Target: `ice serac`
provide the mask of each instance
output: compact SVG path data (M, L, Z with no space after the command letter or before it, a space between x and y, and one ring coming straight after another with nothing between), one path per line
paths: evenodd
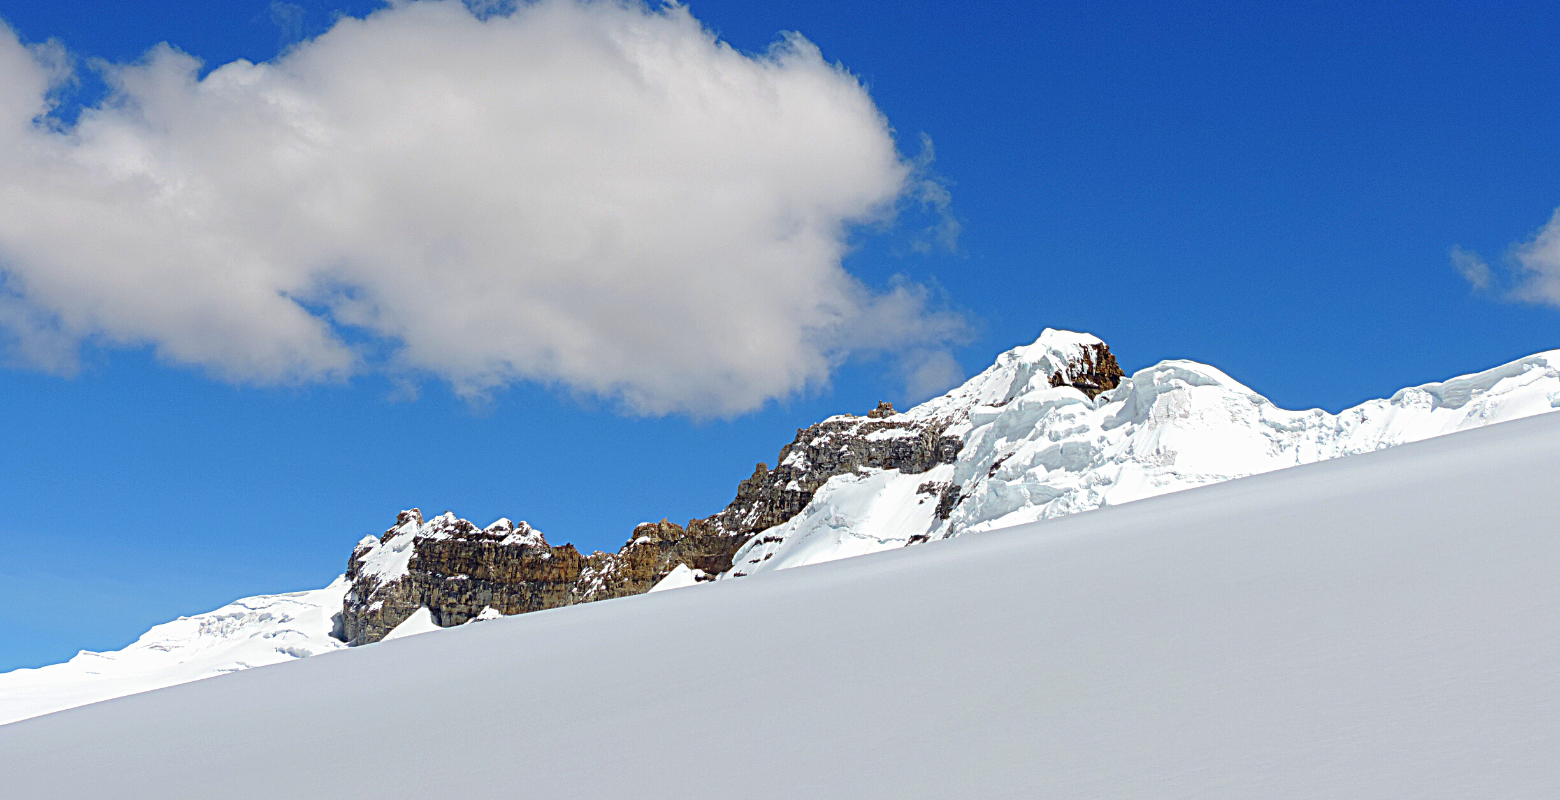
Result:
M925 475L866 469L830 479L802 513L754 538L737 555L730 576L789 567L1062 516L1292 466L1364 452L1560 409L1560 350L1541 353L1484 372L1420 386L1334 414L1282 409L1214 367L1189 361L1167 360L1114 384L1100 379L1120 370L1093 336L1048 330L1034 344L1004 353L992 367L948 394L899 415L938 428L961 443L953 464Z

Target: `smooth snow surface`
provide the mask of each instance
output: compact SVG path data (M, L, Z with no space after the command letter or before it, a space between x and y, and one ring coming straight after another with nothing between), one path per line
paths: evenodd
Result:
M342 577L326 588L310 591L244 598L218 609L155 626L124 650L103 653L83 651L67 662L34 669L22 669L0 674L0 724L112 698L345 648L346 644L332 636L347 587Z
M1300 467L1030 525L715 584L506 618L140 694L0 727L0 770L8 796L71 798L479 797L794 798L1554 798L1560 774L1560 415L1544 415L1375 453ZM375 742L400 742L387 757Z
M905 419L943 422L965 442L954 464L907 476L895 471L836 476L824 485L800 515L752 540L735 556L730 577L814 563L1066 515L1293 466L1366 452L1560 409L1560 350L1538 354L1480 373L1401 390L1388 399L1373 400L1339 413L1283 410L1214 367L1189 361L1166 361L1140 371L1092 400L1071 386L1051 387L1050 377L1101 341L1092 335L1047 329L1035 343L1002 354L994 365L955 390L898 415ZM947 520L936 519L937 495L917 491L929 482L952 482L961 497Z

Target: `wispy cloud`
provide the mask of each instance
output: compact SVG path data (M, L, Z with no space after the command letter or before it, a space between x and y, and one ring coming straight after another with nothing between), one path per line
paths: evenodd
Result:
M1549 221L1527 241L1514 248L1512 256L1517 268L1517 282L1513 293L1518 299L1528 302L1541 303L1560 307L1560 209L1557 209Z
M1509 248L1503 269L1492 268L1477 253L1458 246L1451 248L1451 264L1475 289L1496 291L1507 300L1560 307L1560 209L1557 209L1546 224L1525 240Z
M1450 259L1453 267L1460 274L1476 289L1483 290L1489 288L1491 281L1491 270L1485 261L1475 252L1455 244L1450 250Z
M927 241L954 249L958 233L945 186L929 178L930 143L916 162L899 155L886 120L858 80L798 35L755 57L718 42L683 6L545 0L531 4L400 1L363 19L346 18L267 63L234 62L200 75L199 61L164 44L133 64L102 67L114 94L68 127L48 121L50 90L69 78L57 50L28 48L0 25L0 271L6 289L0 317L15 356L67 371L80 342L151 347L166 361L203 367L226 380L263 383L333 380L370 370L440 377L473 397L516 380L538 381L615 399L633 413L730 415L826 382L841 360L860 352L901 353L914 383L946 379L946 347L965 333L963 318L941 310L915 285L873 291L841 267L853 225L887 219L903 201L923 202L942 216ZM271 8L284 32L297 21L296 7L280 1Z
M279 31L280 43L284 47L304 39L307 11L300 5L282 0L272 0L269 9L270 20Z
M953 213L952 196L946 179L934 172L935 150L933 141L929 135L921 133L921 151L913 161L912 186L910 193L923 209L935 215L937 222L921 231L910 243L915 252L929 253L936 249L944 249L951 253L958 252L958 240L963 230L962 224Z

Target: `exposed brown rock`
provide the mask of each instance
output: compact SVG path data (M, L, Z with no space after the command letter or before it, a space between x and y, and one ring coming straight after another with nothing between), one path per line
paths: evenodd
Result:
M732 564L733 555L753 537L796 516L829 478L865 469L897 469L912 475L955 460L963 440L944 433L951 420L903 415L883 401L864 418L843 414L797 431L795 439L781 449L774 470L762 462L738 485L735 499L722 511L681 526L666 520L638 525L626 544L615 553L596 552L584 557L571 545L550 546L539 531L503 520L485 529L447 513L424 524L420 511L407 511L377 542L368 538L355 549L347 567L351 588L344 607L344 628L351 644L377 641L421 606L428 606L437 625L446 626L465 623L490 606L507 615L644 593L682 563L713 576L744 574ZM1124 374L1106 345L1086 347L1083 358L1050 376L1052 386L1072 385L1090 397L1117 386ZM404 545L414 548L404 574L389 580L365 570L365 561L380 548ZM947 519L960 499L960 487L950 482L927 482L920 492L938 496L937 517ZM398 540L415 530L413 540Z
M1052 375L1050 381L1053 388L1068 385L1078 389L1092 399L1102 392L1116 388L1125 374L1106 344L1084 346L1084 357L1081 361L1070 363L1065 370L1060 370Z
M865 468L896 469L915 474L954 460L962 443L957 437L941 435L946 422L908 419L896 414L892 417L836 417L798 431L795 441L781 449L775 469L760 462L750 477L739 483L735 499L720 513L681 526L666 520L638 525L627 543L616 553L597 552L583 558L572 545L550 546L540 533L522 522L517 528L504 519L485 530L447 513L425 523L417 509L401 513L394 528L355 549L347 567L352 586L344 607L344 630L353 645L377 641L422 606L427 606L439 626L458 625L477 616L487 606L513 614L644 593L682 563L713 576L732 569L732 557L754 534L784 522L801 511L828 478ZM406 575L387 582L363 569L366 558L408 531L409 521L417 531Z
M447 514L424 524L419 510L413 509L398 516L397 524L379 538L383 546L410 521L418 531L406 576L386 583L364 573L364 560L375 548L371 540L356 547L348 563L347 576L352 585L343 608L343 630L351 645L377 641L421 606L428 606L436 624L447 627L469 621L490 606L507 616L570 604L573 587L586 562L572 545L549 547L541 533L522 522L518 528L505 519L485 529Z
M876 408L868 412L867 417L874 419L883 418L892 416L897 413L890 402L886 401L880 401Z

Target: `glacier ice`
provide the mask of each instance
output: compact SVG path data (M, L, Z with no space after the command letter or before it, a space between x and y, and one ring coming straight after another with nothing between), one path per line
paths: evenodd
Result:
M753 538L733 559L734 572L748 575L1058 517L1293 466L1376 450L1560 408L1560 350L1540 353L1483 372L1401 390L1388 399L1372 400L1334 415L1320 410L1285 411L1215 367L1184 360L1168 360L1139 371L1092 399L1072 386L1054 386L1051 377L1101 341L1092 335L1048 329L1033 343L1001 354L994 365L947 394L902 413L905 418L947 424L945 435L962 435L963 445L949 475L887 471L830 478L800 515ZM936 501L922 487L947 480L958 499L945 519L936 514Z

